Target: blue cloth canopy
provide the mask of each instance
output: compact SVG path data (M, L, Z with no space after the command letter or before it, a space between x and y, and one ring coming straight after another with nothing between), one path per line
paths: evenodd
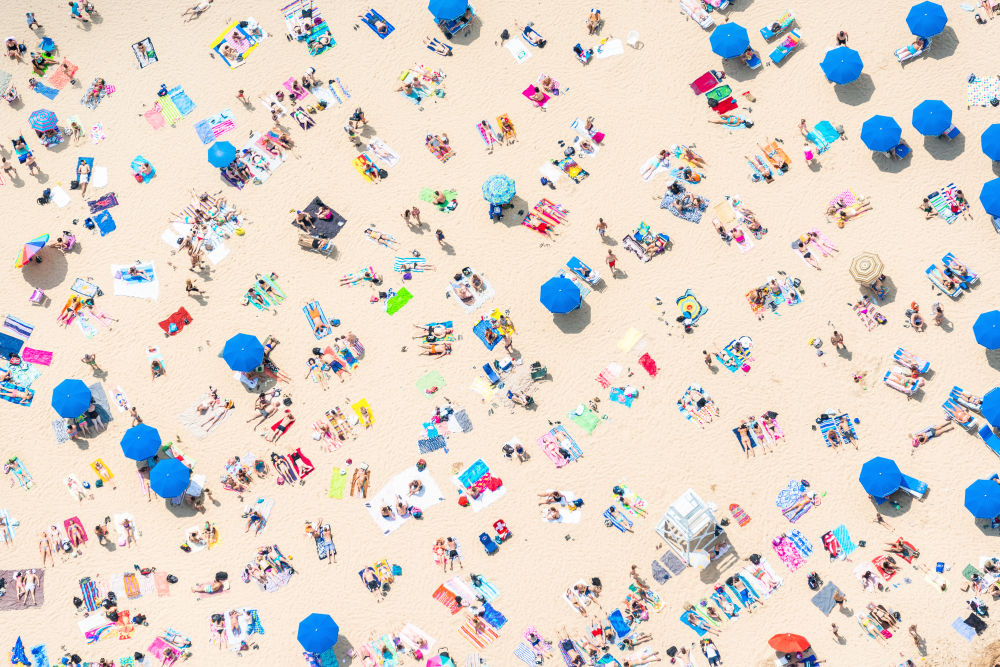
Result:
M913 109L911 121L913 126L922 136L938 136L945 132L952 124L952 110L942 100L925 100Z
M973 326L973 332L977 343L990 350L1000 349L1000 310L993 310L981 314L977 319Z
M540 289L540 302L553 314L564 314L579 308L582 302L582 297L579 287L570 279L560 276L556 276L545 282Z
M819 66L830 81L836 84L846 84L855 81L860 75L863 69L863 63L858 52L846 46L841 46L828 50Z
M51 404L59 416L66 418L76 418L83 414L89 407L91 400L91 391L83 381L78 379L66 379L58 384L53 390Z
M940 34L947 23L947 16L942 6L934 2L924 1L913 6L907 14L906 22L912 34L918 37L928 38Z
M128 429L123 436L120 442L123 453L127 458L138 461L147 459L156 454L160 447L162 441L160 435L156 429L143 423L141 423Z
M312 653L321 653L333 647L339 639L339 626L329 614L312 613L300 622L298 626L297 639L305 651Z
M977 519L992 519L1000 515L1000 484L990 479L981 479L974 482L965 490L964 505L969 512Z
M980 201L986 211L992 216L1000 216L1000 178L995 178L984 184L980 194Z
M746 29L738 24L731 22L718 25L710 35L710 43L712 51L723 58L730 58L738 56L745 52L749 45L749 37Z
M236 158L237 150L230 142L226 141L212 143L207 152L208 161L212 166L220 169L226 167Z
M874 115L863 123L861 131L861 138L863 142L870 150L884 152L892 150L900 143L902 129L892 117L881 115Z
M995 427L1000 427L1000 386L991 390L984 395L980 411L985 420Z
M463 14L469 6L468 0L430 0L428 9L435 18L439 20L454 20Z
M30 114L28 121L29 126L33 129L39 132L45 132L57 128L58 123L56 115L52 111L45 109L38 109Z
M247 372L259 367L263 360L264 347L256 337L249 334L239 333L227 340L222 351L222 356L232 371Z
M497 174L489 177L482 185L482 193L485 200L491 204L508 204L516 193L515 182L511 177L501 174Z
M170 458L158 462L150 471L149 482L153 491L163 498L173 498L183 493L190 484L190 469L183 463L176 459Z
M867 493L877 498L886 498L900 487L902 473L894 461L884 457L874 457L863 465L859 477L859 481Z
M1000 123L994 123L987 128L981 136L981 147L984 154L988 156L991 160L1000 161Z

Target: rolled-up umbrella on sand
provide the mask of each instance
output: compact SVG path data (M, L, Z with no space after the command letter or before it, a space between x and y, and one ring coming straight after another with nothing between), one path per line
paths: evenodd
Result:
M866 251L853 258L850 268L850 274L858 283L866 285L870 284L883 273L884 267L883 262L876 253Z

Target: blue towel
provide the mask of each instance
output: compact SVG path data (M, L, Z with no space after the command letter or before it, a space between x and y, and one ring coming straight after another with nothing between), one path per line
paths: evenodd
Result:
M473 331L477 338L483 342L487 349L492 351L500 341L501 339L499 335L495 338L492 344L487 341L485 337L485 333L487 329L491 329L496 332L490 320L482 320L473 327Z
M445 448L447 444L445 437L439 435L431 438L418 440L418 449L421 454L428 453L440 449Z
M215 139L209 120L206 119L198 122L194 125L194 129L203 144L211 144Z
M102 238L116 229L116 224L109 212L105 210L92 218L100 231Z
M33 663L35 667L50 667L50 664L46 647L43 643L30 649L31 654L34 662Z
M622 613L619 609L615 609L608 617L611 626L620 639L626 637L631 633L632 629L626 621Z
M849 555L855 551L857 547L853 542L847 528L844 524L840 524L837 528L833 529L832 533L839 543L844 554Z
M834 595L839 592L842 594L842 592L833 582L828 582L811 600L812 604L816 606L824 615L828 616L836 604L834 600Z
M376 11L372 9L368 11L362 21L371 28L380 39L384 39L395 30L394 26L390 23ZM386 32L384 34L379 32L374 25L375 20L380 20L386 24L387 28Z
M181 86L177 86L169 91L168 95L177 107L179 112L184 116L188 115L194 110L195 106L193 102L183 89Z
M527 644L523 642L520 642L513 652L514 656L530 667L534 667L536 665L535 654L531 647Z
M808 540L798 529L794 529L788 536L790 540L802 555L804 558L808 558L812 554L814 549L812 544Z
M27 657L21 637L19 635L14 646L11 650L10 657L10 662L12 665L21 664L31 667L32 663Z
M0 333L0 356L7 357L10 355L19 353L24 343L24 341L18 338L5 334Z
M704 636L707 632L707 630L696 626L687 620L688 614L691 612L685 611L680 617L681 622L696 632L699 637Z
M251 621L248 634L265 634L264 628L260 620L259 615L257 610L249 610L249 614L251 618Z
M610 389L609 396L610 400L619 403L623 404L627 407L631 407L635 397L624 393L623 389L615 387Z
M482 459L478 459L464 472L458 476L459 481L466 487L470 486L481 478L490 470Z
M51 88L40 82L37 82L33 90L38 93L53 101L60 91L57 89Z
M779 509L785 509L790 507L801 498L803 488L800 482L792 479L777 495L776 504Z
M963 619L957 618L950 626L957 631L966 641L971 642L976 636L976 632L974 628L965 623Z
M500 612L493 607L489 602L485 602L483 606L483 611L481 616L485 621L498 630L502 628L507 622L507 618Z

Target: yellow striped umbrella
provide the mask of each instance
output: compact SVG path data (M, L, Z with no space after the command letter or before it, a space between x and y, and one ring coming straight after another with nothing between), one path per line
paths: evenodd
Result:
M877 254L870 252L864 252L855 257L851 262L850 273L857 282L863 284L870 284L883 273L884 267L883 263Z

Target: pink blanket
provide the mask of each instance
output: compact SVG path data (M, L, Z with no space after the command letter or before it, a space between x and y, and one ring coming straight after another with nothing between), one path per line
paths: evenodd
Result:
M21 356L24 361L31 363L35 363L46 366L50 365L54 354L50 351L38 350L26 347L21 352Z
M150 110L146 111L143 115L149 124L155 129L159 129L165 126L166 122L161 112L160 104L156 103Z
M779 539L772 541L772 546L781 561L790 571L794 572L805 562L798 551L792 543L787 537L783 536Z

